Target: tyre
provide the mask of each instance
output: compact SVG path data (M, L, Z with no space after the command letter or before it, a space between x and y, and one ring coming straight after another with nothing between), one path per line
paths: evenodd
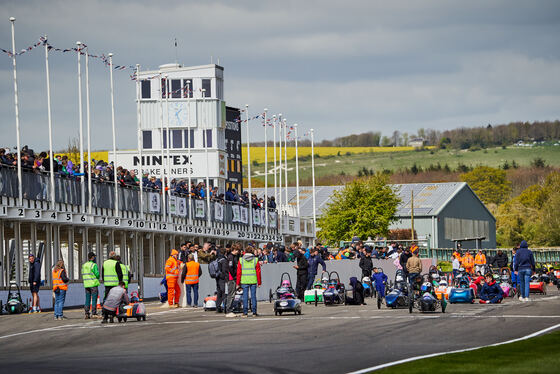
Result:
M273 294L271 289L269 289L269 302L272 303L273 298Z
M278 311L278 314L281 316L283 312L282 311Z
M136 317L137 321L141 321L142 318L139 316Z
M303 311L299 310L297 311L298 315L301 315L303 313L301 312Z
M123 322L126 323L127 321L127 317L123 317Z
M295 311L294 309L294 315L297 315L298 314L296 309Z
M146 316L143 316L142 319L144 321L146 321Z
M276 310L275 312L275 316L278 316L278 312Z
M123 318L117 317L118 324L119 323L121 323L122 319Z

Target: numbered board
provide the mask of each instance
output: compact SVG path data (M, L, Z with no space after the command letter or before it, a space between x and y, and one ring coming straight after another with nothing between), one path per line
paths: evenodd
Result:
M109 228L120 228L130 230L157 231L160 232L181 233L189 235L197 235L221 238L246 240L282 242L282 235L262 233L240 230L232 230L221 228L188 225L184 224L138 220L126 218L101 216L94 216L87 214L67 212L59 212L47 210L0 206L0 216L4 216L16 219L34 220L79 225L94 225Z

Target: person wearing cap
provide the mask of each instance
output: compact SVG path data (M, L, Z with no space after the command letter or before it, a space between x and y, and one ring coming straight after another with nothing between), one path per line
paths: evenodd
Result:
M169 307L179 308L180 288L178 283L179 269L180 262L178 260L178 256L179 252L175 249L172 248L171 255L166 262L165 267L166 280L168 288L168 303Z
M482 272L483 268L483 267L486 263L486 257L482 250L479 250L474 259L475 269L478 273L478 271Z
M413 245L411 248L413 248L412 252L412 256L407 260L406 267L408 274L410 284L413 284L416 279L422 271L422 265L421 261L418 256L419 252L419 248Z
M40 262L33 253L30 253L28 257L29 261L29 272L28 281L30 289L32 296L32 308L29 313L40 313L40 305L39 294L38 294L41 282L41 266Z
M97 307L98 287L100 284L100 275L98 267L96 263L96 254L93 252L88 252L88 261L82 265L82 276L85 293L85 302L84 306L85 314L85 319L90 319L92 315L96 318L97 316ZM90 312L90 305L91 307L91 315Z

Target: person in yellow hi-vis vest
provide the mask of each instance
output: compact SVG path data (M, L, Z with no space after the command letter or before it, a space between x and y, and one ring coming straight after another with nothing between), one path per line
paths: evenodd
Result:
M237 286L243 288L243 317L248 317L248 305L249 291L251 294L251 302L253 317L258 316L257 311L257 302L256 295L257 287L260 287L261 283L261 268L258 259L254 256L252 247L248 246L245 251L245 253L239 262L237 270Z

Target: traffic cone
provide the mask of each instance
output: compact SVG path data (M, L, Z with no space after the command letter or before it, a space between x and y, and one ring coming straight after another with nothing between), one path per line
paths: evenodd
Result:
M98 295L97 300L97 304L96 308L99 310L102 309L102 305L100 303L100 299Z

